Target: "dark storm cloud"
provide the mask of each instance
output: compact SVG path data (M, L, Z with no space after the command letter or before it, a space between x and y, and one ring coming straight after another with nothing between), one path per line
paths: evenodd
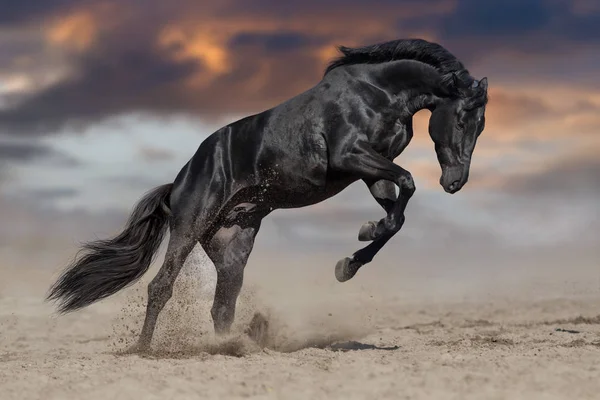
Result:
M0 112L0 127L7 131L29 133L43 133L60 129L68 122L87 122L97 120L109 115L116 115L130 111L184 107L184 101L177 86L182 80L201 70L201 65L197 61L172 62L158 50L144 43L145 46L119 48L117 44L113 47L97 49L75 61L80 73L73 77L58 83L26 99L17 107Z
M583 15L579 16L571 20L565 20L557 24L558 34L564 34L569 39L573 41L580 41L584 43L597 43L600 39L600 29L598 28L600 25L600 13L595 13L597 14Z
M106 3L127 10L125 20L114 19L115 26L102 31L107 14L97 21L100 28L97 40L80 52L68 56L67 60L73 74L33 94L23 95L14 107L0 111L0 129L6 132L24 134L40 134L56 132L69 123L92 123L107 117L134 111L149 111L155 113L187 112L202 116L256 112L274 105L310 87L320 79L325 60L316 53L326 45L349 44L345 37L360 37L363 26L387 28L362 35L364 41L396 31L398 37L410 36L413 31L436 33L451 50L466 61L492 54L494 49L528 49L530 56L546 52L541 45L555 49L565 41L592 41L600 38L599 14L574 14L565 2L535 0L531 1L514 0L486 2L475 0L462 0L448 5L443 1L328 1L282 1L262 0L250 2L233 1L213 5L188 1L166 2L125 0ZM278 24L283 17L287 21L301 21L305 28L265 31L256 22L256 30L244 28L232 33L226 42L228 72L213 77L202 58L182 58L176 56L193 37L185 33L181 42L166 47L157 45L162 30L167 23L175 24L182 19L198 19L197 26L205 26L210 18L246 18L251 25L253 12ZM4 1L0 1L1 21L20 21L28 18L58 15L66 10L98 6L98 2L59 0L33 1ZM336 34L323 35L311 27L311 21L321 23L325 17L337 29ZM363 23L347 22L338 15L350 12L362 17ZM190 85L191 79L210 75L209 83L200 87ZM10 55L2 55L1 65L6 65ZM392 26L396 17L401 19L397 27ZM435 8L444 11L428 12ZM212 29L220 29L217 23Z
M41 40L37 40L30 35L21 32L21 34L17 34L0 36L0 74L5 71L11 68L16 68L15 61L22 57L25 57L43 52L44 48L44 44Z
M53 154L53 150L45 146L33 143L0 143L0 161L29 161L38 158L48 156Z
M417 16L408 20L402 19L397 22L398 31L403 35L410 35L412 31L424 31L434 33L439 39L440 43L446 46L468 65L472 65L499 52L509 53L514 57L523 56L529 65L536 65L538 70L548 70L555 60L570 54L583 51L582 45L596 46L600 45L600 12L592 10L586 13L574 12L574 2L568 1L536 0L513 0L499 1L459 0L451 13L445 14ZM511 68L520 68L507 62L498 66L498 74L512 75ZM588 67L584 65L573 65L574 70ZM589 67L597 69L598 65ZM572 79L566 75L564 79ZM539 61L534 58L539 56Z
M388 12L392 10L399 15L412 15L415 11L428 13L435 11L434 6L443 7L453 1L451 0L325 0L291 0L287 1L271 0L259 0L247 1L237 0L232 5L231 10L241 13L248 13L258 15L270 15L282 18L293 17L298 14L315 15L326 12L331 15L332 19L345 15L348 11L352 12L357 11L364 15L371 15L376 14L378 9Z
M400 27L411 28L429 26L442 38L455 45L460 47L463 39L468 43L463 50L468 60L474 48L467 47L475 42L488 44L486 50L490 51L496 48L525 51L530 55L569 50L570 46L585 43L597 43L600 39L600 13L591 12L586 14L574 12L572 2L541 0L512 0L483 2L478 0L460 0L451 15L413 19L405 23L399 23Z
M44 17L66 10L75 5L83 5L93 3L89 0L28 0L24 1L20 0L0 0L0 24L8 24L34 20L37 18Z
M262 53L268 53L281 48L286 41L302 45L301 35L266 36L248 35L238 38L236 51L232 53L232 73L214 79L205 90L194 90L186 86L186 80L203 73L203 62L195 59L175 60L173 54L178 47L159 48L151 41L153 36L121 39L120 34L108 38L103 46L94 49L73 61L80 73L27 98L15 108L0 111L0 128L7 132L31 134L42 134L59 130L69 123L88 123L98 121L105 117L129 112L150 110L155 113L188 112L206 116L215 115L224 112L248 112L271 106L316 82L313 78L320 72L315 60L308 55L293 51L266 61L264 57L257 57L255 49L243 45L252 44L262 47ZM248 82L259 74L265 62L269 62L271 69L268 79L261 87L246 88Z
M500 1L460 0L452 15L444 19L441 26L444 32L453 36L462 36L481 35L492 36L508 34L513 35L521 35L536 31L545 27L554 16L554 11L545 0L504 0Z
M78 161L67 155L57 151L45 145L34 143L12 142L0 142L0 165L11 163L11 164L18 163L25 164L40 160L56 165L65 166L75 166L80 165Z

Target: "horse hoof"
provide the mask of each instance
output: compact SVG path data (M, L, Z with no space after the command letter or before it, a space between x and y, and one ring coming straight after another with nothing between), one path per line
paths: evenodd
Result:
M336 279L340 282L344 282L352 278L356 274L358 269L364 264L351 258L347 257L337 262L335 269L335 273Z
M149 352L150 350L150 345L145 343L139 342L139 341L134 344L130 346L121 353L129 355L136 354L144 354Z
M377 222L375 221L370 221L368 222L363 224L360 229L358 235L358 240L361 241L371 241L375 239L375 231L377 226Z
M261 347L266 348L269 341L269 321L265 316L260 313L255 313L248 327L246 328L245 333L251 339Z

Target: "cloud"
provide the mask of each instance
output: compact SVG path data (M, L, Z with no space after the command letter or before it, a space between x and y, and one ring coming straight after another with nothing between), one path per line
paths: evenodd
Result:
M490 226L495 227L509 237L513 236L526 245L538 242L560 245L579 242L595 246L598 240L597 232L600 227L600 180L600 162L597 157L597 148L579 149L567 155L559 156L546 160L543 164L514 171L506 171L490 177L491 183L478 185L479 193L472 193L476 208L491 210Z
M25 165L26 164L44 163L47 165L51 165L63 167L71 167L79 165L78 161L68 155L54 149L48 145L32 142L6 141L0 141L0 166L19 164Z
M460 0L453 14L443 21L441 31L456 37L468 37L476 35L494 36L508 34L512 36L519 36L538 31L546 26L551 20L554 13L545 0L531 0L527 1L515 0L504 0L500 2L481 2L477 0Z
M7 5L6 20L15 21L26 15L36 15L47 20L42 26L47 43L61 53L69 74L36 92L11 101L12 107L0 112L0 125L8 132L47 133L59 130L69 123L90 123L112 115L143 110L161 113L188 112L206 116L218 113L248 113L272 106L306 89L317 82L327 59L333 56L335 44L364 44L368 41L387 40L399 35L394 20L413 21L420 18L441 19L460 37L460 29L486 29L490 36L497 35L494 24L509 30L516 29L507 18L518 15L521 26L531 27L534 18L547 19L548 5L542 1L524 3L511 1L502 5L475 5L468 1L380 2L374 7L367 1L282 3L265 0L248 4L231 1L219 6L200 5L188 1L160 5L161 17L156 16L154 5L141 8L137 2L107 3L101 7L92 2L53 1L25 6ZM260 21L250 19L254 12L261 14ZM7 55L4 60L17 57Z
M161 148L148 146L144 146L139 149L139 153L141 157L144 161L153 162L158 162L172 160L175 158L175 154L172 152Z
M507 178L503 186L503 191L511 195L559 198L566 203L573 203L574 197L588 195L600 200L600 160L596 152L589 152L589 154L578 154L559 159L542 171L538 172L522 174ZM600 211L600 201L598 201L598 211Z
M234 51L239 48L246 47L258 48L260 51L269 53L292 52L307 48L311 46L325 44L325 41L309 35L296 32L282 32L268 33L242 32L232 37L229 41L230 50Z
M554 110L546 103L542 97L538 97L530 91L526 93L514 93L508 90L499 88L499 89L494 88L490 90L490 103L486 110L486 121L495 127L510 128L514 128L520 126L524 121L543 119L550 117L554 114Z
M54 153L52 149L42 145L27 143L2 143L0 146L0 160L5 161L29 161L36 158L48 156Z
M201 66L193 61L178 63L167 61L165 57L153 49L142 49L128 48L115 52L111 49L86 54L78 60L80 73L53 85L27 98L15 108L0 111L0 127L9 132L20 132L41 134L62 129L69 121L74 123L96 121L108 116L144 109L160 109L166 106L165 99L183 104L183 100L172 85L189 76Z
M37 189L28 191L24 191L19 194L19 197L21 197L25 200L32 200L38 203L42 204L46 202L64 198L69 197L75 196L78 192L77 190L71 187L62 187L57 187L45 189Z
M0 8L2 12L0 15L0 24L12 24L35 20L41 18L45 18L56 13L63 12L76 5L89 4L94 2L87 0L56 0L40 1L36 0L24 2L20 1L4 0L0 0Z
M439 40L461 58L473 61L491 57L499 51L512 51L527 43L561 43L593 38L586 26L597 18L597 12L583 1L570 8L564 3L539 0L528 2L516 1L482 3L471 0L389 1L278 2L262 0L250 3L231 0L218 4L183 1L168 3L151 1L143 6L133 0L99 3L88 1L51 0L44 2L6 2L2 20L20 29L16 38L27 37L28 46L16 46L2 52L0 74L9 77L14 87L23 88L0 96L10 107L0 108L0 129L8 133L39 135L57 132L75 124L90 124L112 116L141 111L163 114L187 113L207 118L225 114L247 114L271 107L307 89L318 82L327 61L335 55L335 44L358 45L405 36L417 35ZM505 105L506 112L522 114L524 109L541 113L544 106L537 98L522 98L517 103L524 107ZM38 60L31 65L45 66L23 74L17 65L27 59ZM527 51L535 56L545 52L528 44ZM32 19L42 21L34 26L27 25Z
M432 18L424 15L406 22L399 21L399 25L410 29L421 25L432 29L435 34L451 43L460 45L460 40L464 40L464 44L481 43L488 43L487 50L512 48L522 52L531 51L541 54L567 48L575 42L596 43L600 37L598 30L594 28L600 20L600 13L597 7L591 6L586 1L574 2L546 0L531 0L527 1L513 0L485 2L474 0L458 0L451 12Z
M44 146L35 144L41 137L60 132L73 135L89 124L106 128L93 130L95 135L108 130L101 122L118 116L151 114L157 117L192 115L207 120L221 116L246 115L275 105L313 86L320 78L327 61L336 55L335 44L358 45L415 35L439 41L467 63L471 71L485 71L491 84L486 129L476 148L469 187L479 190L504 187L504 175L514 176L527 170L542 174L549 165L549 160L572 151L574 147L593 144L600 124L600 98L593 82L585 86L570 87L573 80L596 73L594 53L575 43L593 43L596 36L588 31L599 10L588 2L517 1L482 3L469 0L449 1L380 1L282 2L270 0L243 2L236 0L214 3L188 1L140 3L132 0L102 2L51 1L7 4L0 22L0 43L20 43L0 48L0 129L4 134L30 139L21 149L0 148L4 160L41 160ZM427 114L420 114L418 135L401 159L425 186L438 189L439 169L427 131ZM177 149L148 143L137 147L131 156L140 158L147 165L174 162ZM123 180L145 182L144 177L137 171ZM544 74L555 77L551 86L539 77ZM85 172L74 171L79 182ZM562 61L556 54L573 56ZM81 146L73 153L79 157Z

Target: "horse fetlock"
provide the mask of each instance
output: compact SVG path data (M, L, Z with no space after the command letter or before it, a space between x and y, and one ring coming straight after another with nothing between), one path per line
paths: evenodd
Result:
M404 215L398 216L389 215L378 222L377 228L375 232L375 236L378 237L383 234L396 233L399 231L404 223L405 219Z
M413 178L411 174L409 173L408 173L402 177L401 180L400 187L401 195L404 196L410 197L415 193L416 189L415 183Z
M215 304L211 309L211 315L213 319L215 333L218 335L226 334L229 333L234 318L235 310L233 307L223 304Z
M358 240L361 241L371 241L375 239L376 238L376 234L377 222L375 221L367 221L369 222L363 224L360 229L358 235Z

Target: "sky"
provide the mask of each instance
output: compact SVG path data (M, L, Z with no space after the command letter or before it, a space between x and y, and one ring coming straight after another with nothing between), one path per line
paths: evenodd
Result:
M369 271L401 270L401 264L443 266L449 275L467 265L484 274L507 265L600 264L600 131L600 3L594 0L411 0L252 0L191 1L117 0L0 0L0 252L6 264L58 268L73 255L79 242L116 233L137 199L154 186L172 181L203 140L222 125L272 107L318 84L328 62L338 55L336 45L359 46L402 38L422 38L440 43L461 60L475 78L489 77L489 99L485 129L475 150L469 183L457 194L449 195L438 185L440 170L427 129L429 111L420 111L415 117L415 137L405 152L394 161L413 173L418 188L407 209L405 226L371 264ZM265 220L251 263L284 269L285 259L306 257L329 271L337 261L364 246L356 238L361 223L385 216L360 181L330 200L308 208L276 211Z

